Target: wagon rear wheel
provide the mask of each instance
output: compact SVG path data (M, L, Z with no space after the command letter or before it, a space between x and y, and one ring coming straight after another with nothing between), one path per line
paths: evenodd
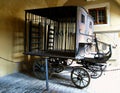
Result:
M46 78L46 68L45 70L46 66L45 68L45 63L44 59L36 59L35 61L34 59L33 68L33 72L36 77L40 79L45 80ZM48 72L49 74L49 78L51 74L50 73L51 72Z
M85 68L81 67L76 67L75 69L74 67L71 73L71 79L74 85L79 88L81 89L87 87L88 86L90 82L90 78L89 74Z
M99 66L92 66L94 67L90 66L89 69L91 78L95 79L100 77L101 76L103 71L101 67Z

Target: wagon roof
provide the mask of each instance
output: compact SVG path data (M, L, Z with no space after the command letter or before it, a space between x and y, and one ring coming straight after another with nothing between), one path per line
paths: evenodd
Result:
M55 19L62 18L73 18L74 16L74 19L77 15L77 7L79 6L58 6L60 7L56 7L44 8L36 9L24 10L28 13L30 13L44 17Z

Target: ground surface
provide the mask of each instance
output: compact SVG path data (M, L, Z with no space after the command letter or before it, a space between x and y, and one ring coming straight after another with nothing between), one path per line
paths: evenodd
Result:
M96 79L91 79L90 85L82 90L75 87L72 83L70 79L70 75L71 69L69 68L58 74L53 74L52 78L49 81L49 91L46 91L46 82L43 80L36 79L36 78L30 75L21 73L17 73L11 74L7 76L3 77L0 78L0 93L120 93L120 72L119 68L114 68L112 67L108 69L117 69L119 70L114 70L105 72L100 78Z

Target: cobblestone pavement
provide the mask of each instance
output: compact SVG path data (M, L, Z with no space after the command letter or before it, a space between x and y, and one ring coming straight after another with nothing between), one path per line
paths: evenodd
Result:
M68 70L68 69L58 74L53 74L51 79L49 79L49 91L46 91L46 82L43 80L36 79L35 77L21 73L17 73L11 74L7 76L3 77L0 78L0 93L120 93L120 87L119 89L120 83L120 70L114 71L107 71L99 78L95 79L91 79L90 85L87 87L83 89L79 89L75 87L72 83L70 79L70 75L71 69ZM109 69L111 69L110 67Z

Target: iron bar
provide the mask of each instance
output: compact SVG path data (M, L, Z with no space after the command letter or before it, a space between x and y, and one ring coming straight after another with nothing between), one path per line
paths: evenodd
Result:
M31 29L32 25L32 21L30 21L29 24L29 40L28 38L29 42L28 47L29 48L29 52L31 52L31 51L32 43L31 45L32 41L32 38L31 40L32 36L32 27Z
M26 52L27 42L27 12L25 10L25 25L24 38L24 54Z
M46 90L49 90L48 77L48 58L45 58L45 62L46 72Z
M40 38L41 40L40 33L40 28L41 30L40 25L41 25L39 21L38 28L39 26L38 33L38 50L40 50Z
M63 45L64 41L63 43L64 37L63 39L64 35L64 32L63 34L64 30L63 32L64 28L64 24L61 23L61 32L60 30L61 36L61 50L63 50Z

